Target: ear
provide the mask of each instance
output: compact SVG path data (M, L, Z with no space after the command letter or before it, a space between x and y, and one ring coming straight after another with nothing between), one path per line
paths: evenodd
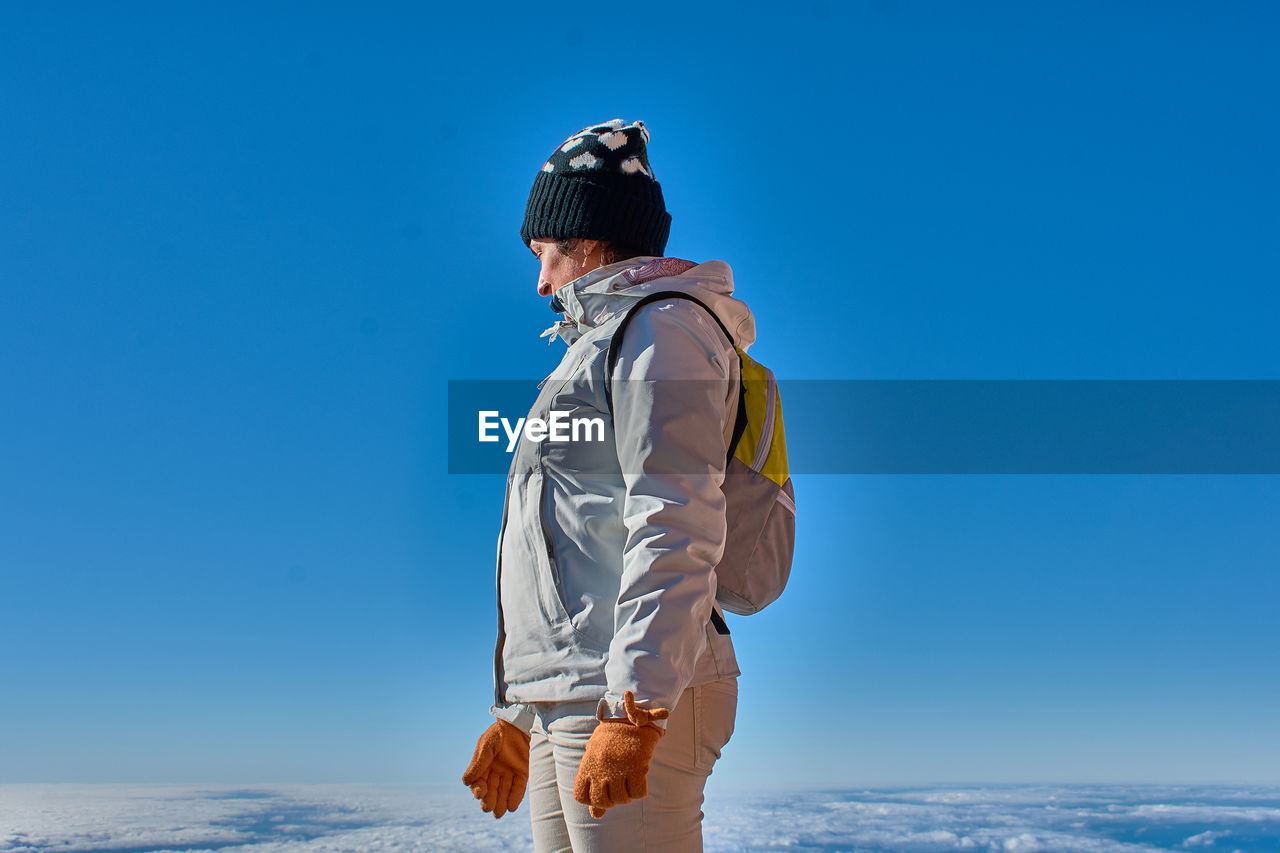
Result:
M601 245L601 241L593 239L583 239L580 244L583 251L583 260L589 258L597 252Z

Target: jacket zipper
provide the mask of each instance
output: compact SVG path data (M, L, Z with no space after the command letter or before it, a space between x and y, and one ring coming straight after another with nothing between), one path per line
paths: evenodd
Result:
M512 479L509 474L507 481L507 485L504 491L504 505L498 545L497 566L495 581L498 621L498 628L494 658L494 682L495 706L503 707L502 683L504 675L501 664L505 635L504 619L502 607L501 594L502 556L508 515L510 488Z

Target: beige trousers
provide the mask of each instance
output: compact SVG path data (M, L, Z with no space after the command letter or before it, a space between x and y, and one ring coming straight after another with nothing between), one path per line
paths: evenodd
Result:
M587 741L598 722L593 714L564 714L565 708L543 706L531 731L529 799L535 853L614 853L618 851L662 851L666 853L699 853L702 849L701 821L704 785L733 732L737 702L737 677L732 677L686 689L668 719L667 733L658 743L647 778L648 797L610 808L602 819L591 818L588 807L573 800L574 781Z

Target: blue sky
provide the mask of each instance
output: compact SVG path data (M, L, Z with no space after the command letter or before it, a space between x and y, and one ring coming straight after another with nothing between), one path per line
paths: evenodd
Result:
M760 331L754 355L794 379L1280 379L1277 225L1276 7L1266 4L875 4L614 7L590 18L564 6L220 5L6 6L0 20L0 366L0 781L450 782L464 767L492 696L493 554L501 508L501 477L448 476L443 424L448 379L541 377L560 355L537 336L553 318L534 291L536 265L516 236L529 184L551 148L582 126L617 116L650 125L650 158L674 218L669 255L728 261ZM744 672L738 728L717 777L725 784L888 784L945 781L1274 781L1280 764L1277 477L808 476L798 480L799 542L792 587L769 612L732 623Z

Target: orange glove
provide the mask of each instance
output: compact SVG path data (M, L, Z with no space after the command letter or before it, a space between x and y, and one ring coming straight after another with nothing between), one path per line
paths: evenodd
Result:
M670 715L667 709L649 710L637 707L633 692L626 691L623 697L627 719L607 719L598 716L600 723L590 736L575 780L574 797L577 802L589 805L591 817L602 818L609 807L625 804L647 796L647 775L650 761L658 742L666 732L651 722L655 720L665 719Z
M515 811L525 792L529 769L529 735L510 723L499 719L483 733L478 742L471 762L462 778L464 784L469 785L476 799L481 799L484 812L493 812L495 818L500 818L508 811Z

